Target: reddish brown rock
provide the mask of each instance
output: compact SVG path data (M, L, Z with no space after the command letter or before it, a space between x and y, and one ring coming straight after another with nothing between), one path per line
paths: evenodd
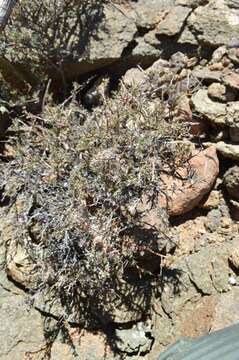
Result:
M181 336L186 336L193 337L202 336L210 330L212 320L215 307L216 300L215 296L205 296L207 297L202 297L200 301L194 306L192 310L185 313L181 314L180 328L180 332Z
M168 176L164 176L162 180L163 180L165 187L167 196L161 195L159 200L161 207L162 205L167 208L168 214L172 216L181 215L191 210L199 204L205 194L209 193L219 173L219 163L215 147L211 146L205 150L200 152L191 158L188 163L187 168L181 170L182 179L178 179ZM191 175L185 180L182 178L190 173Z

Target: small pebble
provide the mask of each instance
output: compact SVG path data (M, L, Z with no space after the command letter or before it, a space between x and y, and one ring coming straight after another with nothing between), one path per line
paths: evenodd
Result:
M234 276L229 276L228 281L229 284L232 285L237 285L237 281Z

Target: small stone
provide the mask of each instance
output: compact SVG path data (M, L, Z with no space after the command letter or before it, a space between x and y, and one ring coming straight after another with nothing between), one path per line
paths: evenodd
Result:
M144 353L149 351L151 347L153 339L147 335L151 332L151 326L142 322L139 322L131 328L129 329L116 329L115 333L117 338L116 343L117 346L120 351L130 354L136 353L139 354Z
M172 66L178 69L183 69L187 63L188 58L187 57L186 55L181 52L177 52L173 54L170 59L170 62Z
M220 203L220 192L216 190L212 190L214 191L211 191L207 199L206 200L200 207L206 210L210 210L214 209L218 207Z
M239 166L234 166L227 171L224 176L224 180L223 183L230 196L232 196L234 199L239 200Z
M207 230L207 232L211 232L212 233L216 232L219 227L220 227L221 223L221 213L219 209L214 209L210 211L205 219L205 226Z
M166 206L169 215L174 216L183 214L191 210L199 204L202 199L211 189L219 173L219 162L216 153L215 147L212 146L201 152L200 152L189 160L189 166L191 166L193 175L191 179L185 180L176 180L167 176L162 179L166 187L167 198L163 195L161 195L159 200L162 206Z
M144 71L139 69L140 68L132 68L127 71L124 76L123 79L124 84L128 86L139 86L143 84L147 78L147 77Z
M213 63L212 66L211 64L209 68L211 69L209 70L216 71L222 71L224 67L222 62L217 62L219 63Z
M222 217L221 220L221 227L224 228L228 228L226 229L230 228L231 224L231 219L227 217Z
M231 264L237 269L239 269L239 250L238 246L236 246L232 248L229 255L228 259Z
M234 286L235 285L237 284L237 281L234 276L229 276L228 281L229 284Z
M225 102L226 100L226 87L223 85L219 83L212 83L208 88L208 96L213 100L218 100L222 102Z

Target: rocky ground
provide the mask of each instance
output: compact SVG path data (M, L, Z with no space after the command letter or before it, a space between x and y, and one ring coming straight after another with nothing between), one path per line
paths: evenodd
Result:
M64 331L57 331L57 311L41 301L36 302L33 308L25 300L24 284L29 265L22 249L15 249L13 258L6 255L6 246L11 240L14 217L13 213L6 218L2 206L0 249L0 359L7 360L40 359L44 358L68 360L77 358L85 360L140 359L156 360L162 350L182 336L198 336L239 321L239 176L239 5L237 0L147 0L147 7L144 0L115 2L115 7L106 7L104 21L95 34L88 39L88 52L74 63L74 70L81 78L97 73L97 80L84 94L86 102L92 107L98 100L106 78L119 76L128 87L137 84L149 92L151 75L157 79L161 91L168 78L179 79L184 94L178 105L178 116L187 123L191 134L189 145L192 149L193 156L189 161L194 172L191 178L177 181L165 178L170 199L167 205L171 232L175 245L162 260L164 270L161 274L163 286L154 296L152 310L146 314L136 315L120 309L115 316L115 323L101 332L80 331L74 323L66 326ZM65 64L68 78L73 77L71 64ZM109 333L114 333L113 345L108 340ZM165 198L160 198L161 204L165 204Z

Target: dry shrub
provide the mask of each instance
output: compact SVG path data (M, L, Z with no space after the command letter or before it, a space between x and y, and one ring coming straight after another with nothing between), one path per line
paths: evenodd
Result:
M15 225L17 237L15 241L25 248L32 262L37 264L36 283L31 290L35 292L49 290L53 296L60 299L65 311L64 317L68 318L77 305L81 319L85 324L105 314L109 315L115 305L113 299L117 299L131 309L136 301L136 292L147 298L141 305L140 311L145 311L143 307L150 304L152 274L148 274L143 267L137 281L127 290L126 285L130 268L139 273L138 259L148 250L160 258L160 252L164 247L167 236L162 229L157 229L152 226L147 236L141 236L145 229L149 229L149 224L145 224L145 211L141 206L142 199L146 197L150 208L155 210L165 223L165 214L159 207L157 199L160 192L165 191L161 178L163 171L174 175L177 169L188 158L188 153L182 148L172 145L174 140L183 139L186 135L185 126L176 120L174 104L163 99L155 98L155 92L145 93L139 88L128 89L122 84L120 90L111 99L105 99L102 106L89 113L80 106L76 100L76 88L71 98L58 106L50 102L45 105L41 116L28 115L28 119L20 119L12 129L15 135L11 141L16 153L14 159L2 167L1 178L5 196L10 198L10 207L14 206L17 197L24 197L25 204L18 214L18 220Z

